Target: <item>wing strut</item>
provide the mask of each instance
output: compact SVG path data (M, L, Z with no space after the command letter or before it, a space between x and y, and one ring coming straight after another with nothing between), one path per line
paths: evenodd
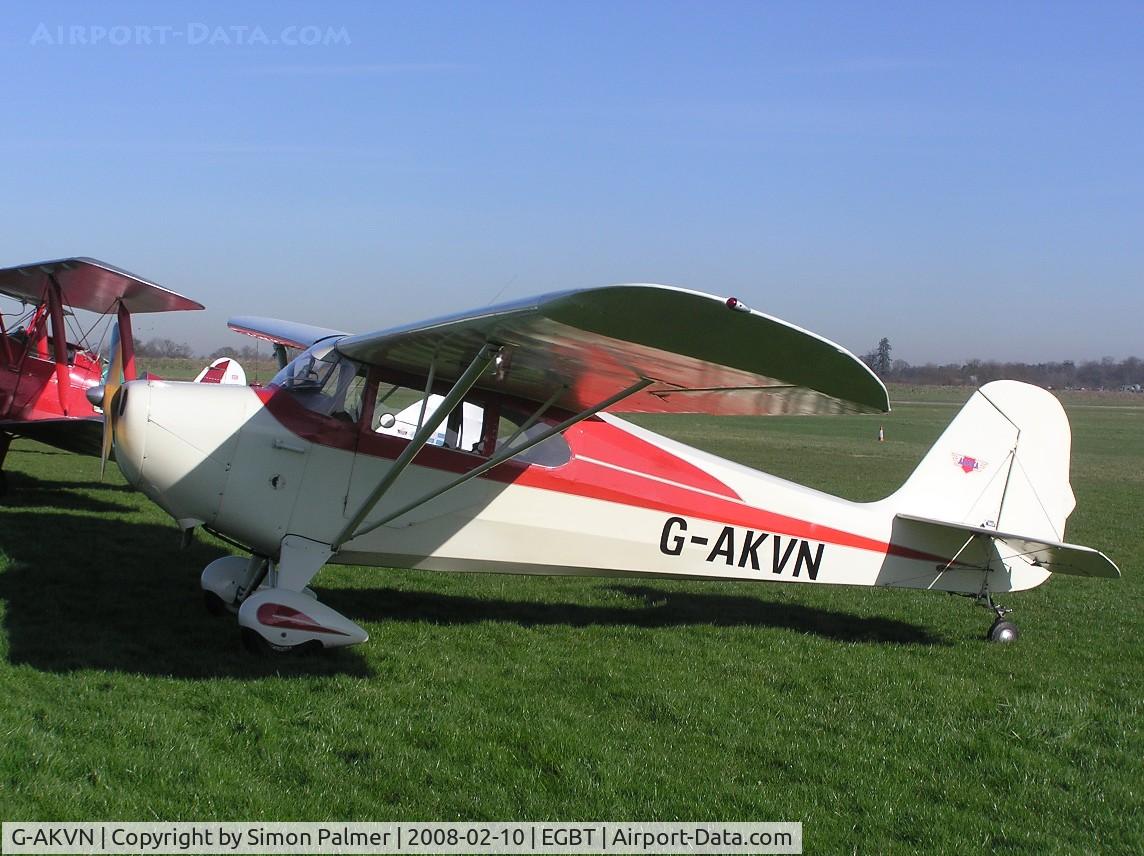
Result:
M368 533L513 458L650 385L654 381L642 377L630 386L572 416L560 423L514 447L510 447L512 443L523 432L519 430L502 446L500 451L483 463L442 486L388 514L364 528L354 531L367 514L376 504L393 481L387 476L359 511L352 525L345 528L332 547L335 552L346 542L354 538ZM532 425L556 398L555 394L552 399L541 405L525 425ZM447 405L443 402L436 413L444 412Z
M124 379L128 381L136 379L136 372L133 336L131 321L131 314L122 300L120 300L117 309L117 318L119 329L119 337L122 354L122 370Z
M68 409L70 389L70 375L67 356L67 343L62 294L60 286L54 274L49 274L46 289L46 299L51 320L51 329L58 399L63 416L68 416Z
M335 551L344 543L352 537L356 529L394 483L418 452L424 447L440 425L475 384L481 375L493 362L500 347L487 342L479 351L463 374L459 377L427 422L422 421L416 433L385 475L334 540L331 549Z

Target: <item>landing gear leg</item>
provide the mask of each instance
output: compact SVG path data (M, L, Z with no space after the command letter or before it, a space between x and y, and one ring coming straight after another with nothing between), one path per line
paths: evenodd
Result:
M237 613L244 643L249 650L266 654L300 653L367 642L368 634L347 618L319 601L307 585L332 555L329 545L289 534L282 540L278 560L271 561L267 585L243 596Z
M979 598L979 602L994 612L997 617L986 634L987 641L1005 644L1015 642L1019 636L1019 629L1015 623L1006 619L1006 615L1010 614L1013 610L994 603L990 592L986 589Z

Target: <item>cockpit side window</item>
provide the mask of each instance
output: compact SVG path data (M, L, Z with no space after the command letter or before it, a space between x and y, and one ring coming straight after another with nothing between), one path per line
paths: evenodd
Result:
M362 401L366 380L366 367L339 354L331 342L320 342L303 352L277 374L270 382L288 393L309 410L347 422L356 423L361 418Z

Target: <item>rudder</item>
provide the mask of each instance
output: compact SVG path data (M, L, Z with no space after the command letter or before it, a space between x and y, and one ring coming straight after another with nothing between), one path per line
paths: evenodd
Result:
M995 381L978 389L943 433L900 490L888 499L900 513L1063 542L1065 522L1076 504L1069 480L1071 432L1065 412L1055 397L1045 389L1014 381Z

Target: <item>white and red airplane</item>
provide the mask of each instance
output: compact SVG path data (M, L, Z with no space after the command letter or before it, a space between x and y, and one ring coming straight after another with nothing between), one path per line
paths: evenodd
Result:
M1011 642L1018 633L992 595L1039 586L1053 573L1117 578L1118 568L1097 550L1063 543L1065 521L1075 504L1069 481L1070 429L1062 408L1050 393L1018 382L992 382L976 392L900 490L877 503L849 502L696 450L615 417L615 413L803 414L888 411L887 390L860 360L830 341L730 300L664 286L624 285L560 293L359 336L269 319L234 318L231 328L303 350L263 389L138 380L122 386L109 406L117 460L126 478L172 515L185 531L201 525L251 553L216 559L201 574L208 607L235 611L248 644L277 652L365 642L365 630L318 600L307 585L327 562L477 572L669 577L922 588L972 595L998 615L988 637Z

